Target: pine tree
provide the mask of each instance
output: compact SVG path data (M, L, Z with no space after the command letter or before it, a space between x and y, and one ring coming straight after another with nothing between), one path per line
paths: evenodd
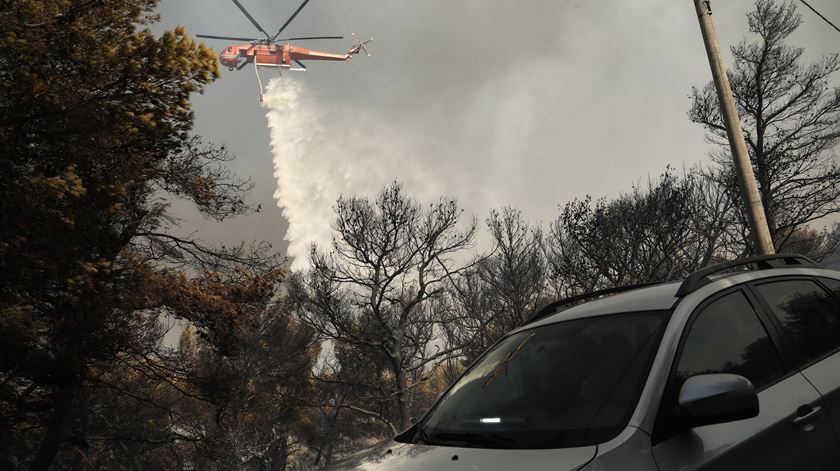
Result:
M146 28L155 19L156 0L18 0L0 5L0 345L0 433L4 453L15 465L47 470L61 450L77 450L66 459L77 460L89 445L91 387L107 387L116 365L156 368L148 359L158 354L161 334L158 317L162 311L188 317L204 335L235 351L230 334L237 313L219 296L236 294L228 286L250 280L258 286L273 286L282 275L266 246L215 249L188 237L177 237L163 193L191 200L203 214L219 220L253 211L243 200L251 184L232 175L222 166L232 155L189 134L194 120L188 99L219 76L215 54L180 28L156 36ZM119 384L111 384L111 391L117 394ZM249 293L262 296L267 288Z

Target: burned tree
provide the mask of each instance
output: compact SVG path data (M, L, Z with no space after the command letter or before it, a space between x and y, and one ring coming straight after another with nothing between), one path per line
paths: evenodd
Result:
M778 251L785 251L806 225L821 218L840 212L840 167L832 150L840 141L840 88L830 86L833 77L840 68L840 57L834 53L812 64L802 64L803 49L787 44L788 38L802 23L793 3L776 4L773 0L758 0L754 11L747 15L750 32L758 36L755 42L744 41L733 47L734 69L729 72L730 80L774 245ZM725 171L717 182L732 190L733 198L740 198L732 184L734 178L725 130L713 84L700 89L694 88L689 116L691 120L704 126L709 140L721 146L712 159ZM741 222L746 225L746 215L740 211ZM752 244L748 238L743 241L748 247Z
M495 341L530 317L541 304L545 286L546 263L543 248L543 236L540 228L530 225L516 209L505 207L501 211L491 210L486 223L494 245L490 254L482 258L476 266L450 287L450 309L459 314L445 328L450 343L464 346L463 359L468 364Z
M412 390L425 380L428 368L456 353L459 346L446 346L435 343L441 323L446 322L447 311L432 308L431 304L445 294L445 281L458 277L470 263L458 260L472 246L476 228L475 220L468 222L462 231L458 228L461 211L454 200L444 198L424 209L406 195L397 183L384 189L373 201L360 197L341 197L335 206L334 235L331 251L324 252L313 246L310 257L310 268L307 273L295 277L290 284L291 297L296 298L300 316L324 336L338 344L349 345L362 350L376 350L386 357L390 374L381 383L381 395L392 400L395 418L387 417L376 411L353 409L383 421L396 429L405 427L410 423Z
M184 377L173 378L158 319L169 315L186 317L223 350L237 350L237 337L231 335L238 311L228 307L241 292L236 285L248 277L267 289L251 292L260 300L281 277L280 260L267 246L223 248L209 246L192 237L177 236L177 222L165 198L173 196L189 201L201 213L218 221L257 210L244 202L251 184L227 171L226 163L233 158L227 151L190 135L194 117L188 100L219 76L215 52L192 39L182 27L156 35L145 28L156 20L156 0L128 0L116 2L58 2L27 0L0 5L0 156L0 337L0 465L20 469L76 468L97 456L115 456L139 443L158 449L181 439L167 406L182 392L170 388ZM117 403L145 429L129 427L100 410ZM126 462L136 463L134 453L123 453ZM158 386L174 394L157 397ZM121 467L110 461L105 467Z
M681 178L668 169L656 180L649 180L646 188L637 187L613 200L601 199L595 202L589 197L567 203L553 224L546 242L549 284L559 298L603 288L648 282L660 282L682 277L720 257L725 257L734 250L731 198L717 187L693 172Z

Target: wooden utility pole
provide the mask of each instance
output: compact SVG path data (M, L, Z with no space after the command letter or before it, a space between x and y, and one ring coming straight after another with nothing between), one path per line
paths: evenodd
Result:
M726 128L742 197L746 206L752 236L758 253L764 255L775 253L765 214L744 138L737 109L733 98L729 81L720 51L716 34L712 20L712 12L709 0L693 0L696 9L719 100L722 115Z

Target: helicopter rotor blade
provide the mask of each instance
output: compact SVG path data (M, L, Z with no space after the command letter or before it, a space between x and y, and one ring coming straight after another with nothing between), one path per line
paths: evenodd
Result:
M301 68L306 69L306 65L302 63L302 62L298 60L294 60L294 62L298 64Z
M264 34L268 38L272 38L259 24L250 14L238 0L232 0L236 5L258 30Z
M248 61L246 59L245 61L241 61L243 62L235 69L237 70L241 70L246 66L248 65Z
M258 41L258 39L253 38L231 37L224 36L206 35L197 34L196 37L202 38L213 39L225 40L242 41Z
M344 36L318 36L314 37L298 37L286 38L275 40L279 42L286 41L296 41L305 40L328 39L344 39Z
M307 4L311 0L304 0L302 4L298 8L280 28L276 34L272 38L271 36L272 41L276 39L282 32L293 20L299 13Z

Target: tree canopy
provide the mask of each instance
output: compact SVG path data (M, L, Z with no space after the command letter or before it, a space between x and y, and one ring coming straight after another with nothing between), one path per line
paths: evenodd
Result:
M188 99L219 76L215 53L179 28L157 36L144 28L154 21L154 0L62 1L23 0L3 3L0 13L0 297L0 400L3 455L15 465L46 470L60 453L63 461L81 460L89 444L87 430L96 426L91 414L93 390L109 385L111 394L122 394L121 380L113 369L147 367L146 375L162 364L160 315L186 317L224 355L237 351L230 339L241 319L239 305L255 302L265 304L281 276L280 261L265 245L216 248L177 234L177 221L168 215L167 195L191 200L204 215L220 220L254 211L243 199L251 185L229 173L223 164L233 157L222 149L191 135L193 116Z

